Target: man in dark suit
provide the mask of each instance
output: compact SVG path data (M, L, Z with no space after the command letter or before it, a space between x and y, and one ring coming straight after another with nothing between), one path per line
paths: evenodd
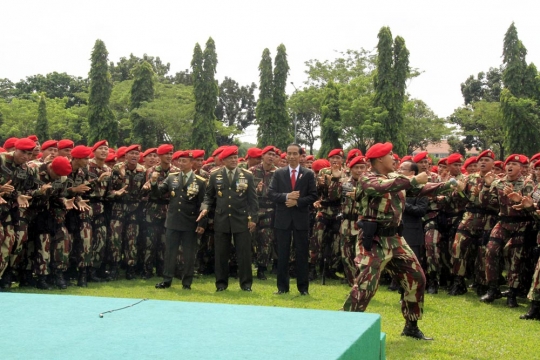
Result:
M268 190L268 198L276 203L275 221L274 226L278 252L278 267L277 284L278 290L275 294L283 294L289 292L289 273L288 269L292 234L294 238L297 278L297 287L301 295L308 295L309 282L308 275L309 242L308 238L309 222L309 207L318 199L314 174L311 170L299 166L301 147L296 144L292 144L287 147L287 158L289 165L276 170Z
M157 181L159 176L159 172L153 172L150 181L144 185L144 189L151 189L151 195L158 199L169 198L168 210L165 224L166 228L165 252L163 282L154 285L158 289L170 288L175 271L176 261L180 243L182 246L184 263L182 281L183 289L190 291L194 272L194 265L197 247L197 234L202 234L206 225L207 218L197 221L197 215L204 198L206 187L206 180L192 172L192 151L182 151L179 156L179 162L180 172L172 173L159 185Z
M202 219L208 213L208 209L215 205L214 225L215 263L216 285L217 291L224 291L228 286L230 249L232 239L234 239L238 264L238 276L241 289L245 291L251 291L253 276L251 267L252 263L251 237L250 233L255 231L257 221L258 201L253 175L247 170L237 168L238 162L238 149L235 145L225 148L219 155L219 159L223 161L224 167L211 173L205 195L204 202L201 206L201 213L198 220Z

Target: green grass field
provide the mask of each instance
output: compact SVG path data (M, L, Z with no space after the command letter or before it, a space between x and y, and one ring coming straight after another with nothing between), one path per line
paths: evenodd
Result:
M434 342L419 341L399 336L404 324L400 310L399 295L382 286L368 307L368 312L379 313L382 317L382 329L387 335L387 359L499 359L503 358L526 359L540 359L540 321L523 321L518 316L527 310L529 303L526 299L518 299L521 307L514 309L506 308L505 299L501 299L490 305L481 303L472 291L463 296L451 297L443 292L437 295L426 294L423 320L418 322L420 327L426 335L436 337ZM310 284L310 296L299 296L293 279L291 283L291 293L279 296L273 295L276 288L276 275L270 275L267 281L254 280L252 293L243 292L239 288L237 280L231 278L228 291L215 293L214 276L202 276L195 279L191 291L182 290L180 281L175 279L171 288L164 290L156 290L153 285L162 280L156 277L150 280L119 281L106 283L89 283L89 288L69 287L66 291L56 290L44 292L71 295L134 298L139 299L144 298L179 301L209 302L331 310L339 310L349 290L348 286L329 280L324 287L319 282ZM35 289L13 287L12 292L30 293L43 292ZM349 328L342 331L354 331L354 323ZM129 300L126 305L133 303Z

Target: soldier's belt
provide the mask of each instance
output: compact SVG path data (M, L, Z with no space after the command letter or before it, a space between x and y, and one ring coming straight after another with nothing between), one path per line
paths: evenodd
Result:
M320 202L321 206L330 207L334 207L339 206L337 207L341 206L341 201L339 200L335 201L322 201Z
M475 214L491 215L496 216L497 214L498 213L492 210L488 210L480 208L467 208L466 211L470 213Z
M358 215L350 214L343 214L343 220L355 221L358 220Z
M379 236L393 236L397 234L399 230L398 227L384 227L378 226L376 234Z
M516 223L529 222L534 220L530 217L526 216L500 216L499 219L500 222L505 223Z

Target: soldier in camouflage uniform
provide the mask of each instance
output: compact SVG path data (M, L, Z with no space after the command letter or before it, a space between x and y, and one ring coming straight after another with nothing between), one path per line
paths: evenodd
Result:
M506 304L510 307L518 307L516 297L518 288L520 284L520 274L522 267L523 246L526 233L533 223L532 218L529 212L514 206L519 204L523 196L531 196L534 188L533 182L522 177L522 166L528 166L528 159L524 155L512 154L505 161L506 176L501 179L495 179L495 175L491 174L484 175L484 185L480 193L480 197L484 206L497 207L499 212L499 220L491 232L486 251L486 280L488 284L488 292L479 300L489 303L501 297L498 284L500 259L503 254L508 269L507 278L509 291Z
M359 241L359 254L356 260L359 272L351 292L344 305L345 311L364 311L377 290L381 271L386 268L400 283L404 290L404 299L401 304L402 312L406 322L402 335L428 340L417 326L417 320L422 319L425 284L425 275L415 255L404 239L398 235L398 229L404 209L406 196L427 196L450 190L451 184L428 184L420 186L428 181L428 175L424 173L408 178L393 172L392 143L384 143L371 146L365 157L371 161L372 171L367 173L359 183L359 188L357 192L363 229L362 237Z
M144 252L144 268L142 276L143 279L150 279L153 275L153 269L155 265L158 276L163 276L165 245L165 222L169 200L168 196L155 198L151 193L145 206L145 214L146 230ZM177 173L179 169L171 165L173 150L173 145L166 144L158 146L157 155L159 156L160 164L146 170L146 181L149 181L154 172L158 174L157 184L161 184L171 173Z
M255 183L259 206L257 229L252 235L256 240L257 248L257 278L261 280L267 280L266 273L275 245L275 240L273 228L275 208L275 204L269 199L267 194L270 183L274 173L277 168L273 165L273 160L276 155L274 146L267 146L261 151L262 163L250 168L249 171L253 174Z
M341 261L340 248L339 249L340 239L339 230L342 222L337 217L341 210L341 196L339 180L347 175L342 167L344 153L342 149L335 149L329 152L328 157L332 167L320 170L317 179L317 191L320 199L313 204L317 211L313 233L310 239L310 280L314 280L317 276L316 267L321 260L321 252L324 259L323 265L325 267L326 276L333 279L340 279L336 274L337 267Z
M126 161L117 164L113 167L110 185L108 193L109 198L114 201L112 209L110 228L111 234L109 253L111 260L110 279L115 281L118 277L118 265L122 258L121 255L122 249L124 249L124 258L127 263L126 279L131 280L135 278L135 267L137 259L137 252L136 241L139 231L138 217L140 213L139 208L140 198L146 193L141 189L145 183L145 171L143 166L138 163L140 151L140 145L132 145L126 148Z
M484 184L484 176L492 170L495 154L490 150L484 150L477 158L480 168L478 173L473 173L468 176L466 180L466 186L463 192L467 200L466 211L458 227L452 246L452 274L454 278L454 284L447 294L452 295L461 295L467 293L467 288L465 282L469 261L475 261L475 274L471 274L474 278L477 288L477 293L483 295L487 289L485 278L485 270L483 258L485 246L491 230L495 225L497 216L497 212L495 208L483 208L479 194Z
M29 139L19 139L14 144L15 149L13 152L0 154L0 191L3 195L0 205L0 216L2 227L0 234L0 289L6 289L11 287L12 271L16 266L24 244L28 238L28 224L32 217L28 207L29 201L36 191L35 172L25 164L31 158L35 143Z

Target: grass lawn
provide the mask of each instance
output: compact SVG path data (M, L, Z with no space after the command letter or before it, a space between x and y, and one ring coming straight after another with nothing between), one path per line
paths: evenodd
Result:
M399 336L404 324L400 311L399 294L388 290L382 286L368 307L368 312L382 314L382 329L387 335L387 359L498 359L503 358L526 359L540 359L540 321L523 321L518 316L527 310L529 303L526 299L518 299L521 307L514 309L506 308L505 299L501 299L490 305L481 303L472 291L463 296L451 297L443 292L437 295L425 295L424 320L419 321L419 326L426 335L436 337L434 342L419 341ZM56 290L46 292L35 289L13 287L12 292L29 293L53 293L71 295L133 298L138 299L146 298L163 300L207 302L331 310L339 310L349 290L348 286L329 280L324 287L319 282L310 284L310 296L299 296L293 279L291 283L291 293L280 296L272 295L276 288L276 275L270 275L267 281L254 280L252 293L242 292L236 279L230 279L228 291L215 293L214 276L202 276L195 279L191 291L182 290L180 280L174 279L172 288L164 290L156 290L153 285L162 280L156 277L150 280L119 281L99 284L89 283L89 288L79 288L73 285L64 291ZM350 328L342 331L354 331L354 323ZM129 300L126 305L133 303Z

